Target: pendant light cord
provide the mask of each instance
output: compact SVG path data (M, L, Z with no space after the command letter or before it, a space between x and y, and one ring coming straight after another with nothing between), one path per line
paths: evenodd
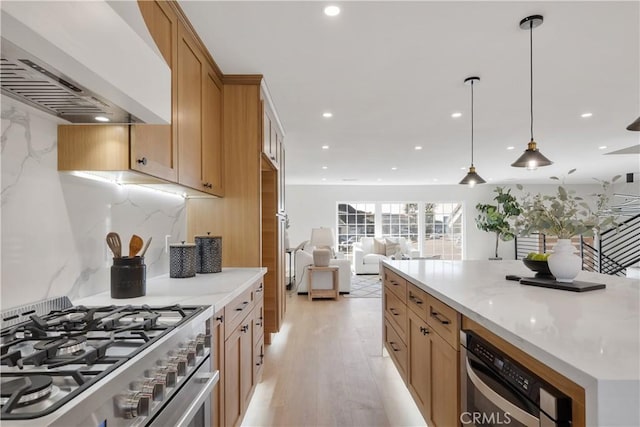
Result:
M475 165L474 164L473 159L474 161L474 99L473 90L474 82L475 81L471 80L471 166Z
M531 141L534 141L533 134L533 46L532 41L533 23L533 19L530 22L530 129Z

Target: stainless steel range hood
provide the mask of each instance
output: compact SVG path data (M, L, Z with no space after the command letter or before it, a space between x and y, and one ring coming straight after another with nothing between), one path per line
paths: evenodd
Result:
M0 4L1 12L2 60L0 65L2 93L30 105L74 123L97 123L96 117L107 117L111 123L148 123L165 124L171 122L171 72L149 34L136 2L76 1L51 2L47 1L4 1Z

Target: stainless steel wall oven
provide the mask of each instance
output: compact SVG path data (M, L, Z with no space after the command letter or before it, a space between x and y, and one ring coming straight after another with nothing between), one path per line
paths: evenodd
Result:
M519 364L471 331L461 331L461 413L460 420L462 425L489 426L523 426L532 427L571 426L571 399Z

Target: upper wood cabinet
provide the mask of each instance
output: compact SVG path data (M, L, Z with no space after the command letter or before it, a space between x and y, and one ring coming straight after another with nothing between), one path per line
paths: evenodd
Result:
M176 160L177 152L171 133L171 126L165 125L132 125L130 131L131 144L130 149L130 167L131 169L173 182L177 181L177 164Z
M276 121L275 116L268 104L263 101L262 106L263 113L262 114L263 125L262 142L262 153L268 158L270 162L276 169L280 167L280 159L281 155L280 148L283 138Z
M222 127L222 92L223 94L222 86L211 67L207 66L204 73L203 85L202 134L202 179L204 191L220 196L224 196L224 186L223 175L224 171L223 150Z

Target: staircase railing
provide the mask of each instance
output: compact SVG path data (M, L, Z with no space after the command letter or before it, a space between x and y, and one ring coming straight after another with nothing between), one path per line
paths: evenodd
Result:
M627 267L640 263L640 215L637 215L623 222L619 227L607 230L595 238L580 238L579 244L583 270L612 275L625 276ZM516 259L525 258L529 252L535 252L542 253L546 252L549 241L544 234L533 234L527 237L519 237L515 238Z

